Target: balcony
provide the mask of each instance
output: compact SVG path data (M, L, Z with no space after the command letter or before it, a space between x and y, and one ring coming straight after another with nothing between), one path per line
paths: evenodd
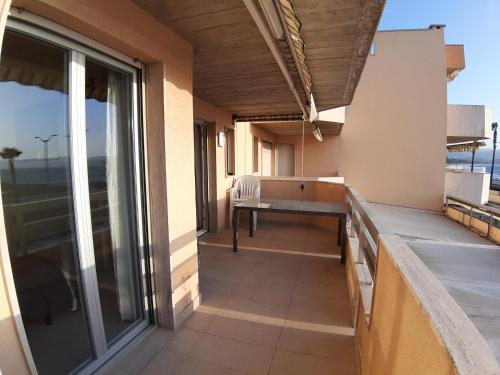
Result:
M108 373L117 374L191 374L195 373L226 374L304 374L419 373L446 373L473 374L498 372L498 364L492 351L498 353L494 331L487 333L481 319L475 317L476 310L470 308L466 285L471 275L464 271L456 285L449 278L465 255L469 267L479 271L482 260L476 261L470 252L480 250L494 257L499 248L439 213L368 203L351 187L338 182L306 180L304 192L299 191L300 181L263 179L263 197L300 198L300 194L311 200L346 201L350 212L346 267L340 265L335 219L306 218L272 214L259 214L258 227L253 237L248 237L244 214L240 226L239 252L233 255L230 229L204 235L199 241L199 271L202 302L177 332L158 328L131 352L122 354L122 360ZM476 296L475 302L479 308L490 303ZM496 314L492 313L490 324L496 325ZM455 250L457 243L464 244Z
M447 77L448 81L452 81L465 67L465 60L464 45L446 45L446 59Z
M466 169L453 168L449 165L446 170L445 179L445 191L447 195L455 195L474 202L478 204L486 204L489 200L489 194L490 174L486 173L484 171L479 171L475 168L474 173Z
M476 140L480 140L492 137L491 122L492 122L490 109L488 107L480 105L449 105L447 107L447 143L458 143Z

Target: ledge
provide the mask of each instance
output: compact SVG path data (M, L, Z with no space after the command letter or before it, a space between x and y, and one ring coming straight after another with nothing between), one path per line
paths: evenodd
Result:
M256 176L260 179L264 181L286 181L309 182L321 182L337 184L344 184L344 177L296 177L276 176Z

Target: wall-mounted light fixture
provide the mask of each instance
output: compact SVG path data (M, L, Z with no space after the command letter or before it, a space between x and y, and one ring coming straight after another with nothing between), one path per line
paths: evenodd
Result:
M223 132L218 132L217 135L217 146L220 147L224 147L225 145L225 133Z

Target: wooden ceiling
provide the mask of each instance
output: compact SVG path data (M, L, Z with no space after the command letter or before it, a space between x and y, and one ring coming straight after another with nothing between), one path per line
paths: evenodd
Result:
M274 134L279 135L302 135L302 121L275 121L274 122L260 123L253 123L256 125ZM318 126L322 135L339 135L342 129L343 125L342 123L323 121L317 121L316 123ZM304 131L305 135L312 135L312 128L311 123L306 122L305 124Z
M302 25L301 33L305 43L304 48L308 67L313 80L312 90L318 110L325 110L350 104L356 87L362 72L385 1L359 0L291 0L294 10Z
M194 49L194 95L219 107L240 116L251 115L297 113L301 111L274 57L242 0L133 0L154 16L192 44ZM301 31L305 44L306 61L312 77L312 88L318 110L322 110L349 104L360 76L385 0L292 0L295 11L302 25Z

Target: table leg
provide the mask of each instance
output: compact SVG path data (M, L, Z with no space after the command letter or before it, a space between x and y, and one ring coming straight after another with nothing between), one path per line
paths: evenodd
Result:
M233 240L233 252L235 253L237 252L238 232L237 233L238 228L239 214L239 210L235 209L233 211L232 223L232 227L233 233L232 232Z
M253 211L251 210L249 210L249 237L253 237Z
M341 264L345 264L346 259L346 217L347 216L343 215L340 218L340 231L339 236L340 240L341 252Z
M337 239L337 245L340 246L341 244L341 238L340 233L342 229L342 222L340 216L338 219L338 230L337 234L338 232Z

